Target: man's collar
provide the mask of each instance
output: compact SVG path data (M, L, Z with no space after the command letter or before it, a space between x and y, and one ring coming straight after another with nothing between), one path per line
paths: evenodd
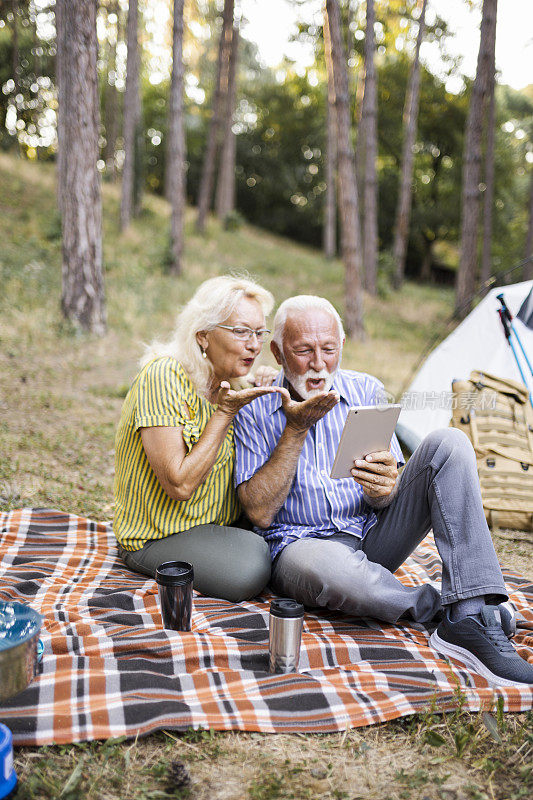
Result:
M339 369L335 377L330 391L335 391L345 402L350 402L347 395L346 384L341 369ZM282 407L282 399L279 393L264 395L265 409L266 413L272 414ZM274 386L282 386L289 389L289 384L282 369L272 384Z

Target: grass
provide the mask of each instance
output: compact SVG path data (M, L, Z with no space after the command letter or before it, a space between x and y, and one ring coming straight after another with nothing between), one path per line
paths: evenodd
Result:
M62 321L59 311L60 281L60 244L53 169L0 154L0 273L2 289L0 296L0 507L4 510L28 505L54 507L100 519L111 518L114 432L123 400L145 341L170 333L177 308L204 278L229 269L247 269L274 293L278 302L295 292L325 294L343 311L342 267L338 261L327 262L320 253L248 226L227 233L212 219L205 238L194 233L192 210L188 212L184 276L175 280L164 271L168 244L168 206L161 198L147 197L145 211L126 234L118 234L118 187L104 185L104 254L109 332L101 339L78 334ZM189 797L199 800L278 800L334 800L364 798L402 800L512 800L533 795L533 740L531 715L504 715L495 707L490 716L467 713L458 694L455 712L442 716L429 707L424 715L334 735L264 735L252 733L160 732L136 741L87 742L78 745L16 749L15 761L20 783L19 797L112 800ZM398 393L421 351L453 310L451 290L407 283L401 292L365 301L367 341L345 345L344 365L377 374L391 392ZM506 564L531 575L533 560L528 543L502 540L496 548ZM170 777L185 771L190 774L190 786L178 786Z

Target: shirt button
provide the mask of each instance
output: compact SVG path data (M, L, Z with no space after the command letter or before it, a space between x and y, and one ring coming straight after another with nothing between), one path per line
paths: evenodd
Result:
M327 474L327 470L322 470L322 472L323 476L327 476L328 472Z

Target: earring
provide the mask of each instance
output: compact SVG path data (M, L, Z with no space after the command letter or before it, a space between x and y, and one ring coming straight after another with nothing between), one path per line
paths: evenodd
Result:
M200 346L201 352L202 352L202 356L205 360L207 357L206 349L205 349Z

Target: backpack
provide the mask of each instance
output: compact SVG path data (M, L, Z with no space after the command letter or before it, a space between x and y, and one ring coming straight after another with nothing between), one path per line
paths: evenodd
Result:
M473 444L476 455L484 509L487 521L492 529L509 528L521 531L533 532L533 409L530 403L528 390L523 384L474 370L467 381L453 381L452 386L454 397L451 425L465 432ZM529 535L512 537L531 539Z

